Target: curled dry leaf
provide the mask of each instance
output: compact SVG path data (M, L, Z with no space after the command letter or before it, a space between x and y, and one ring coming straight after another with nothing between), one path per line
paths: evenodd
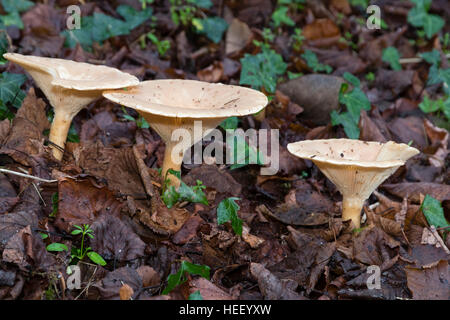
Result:
M214 63L207 67L197 72L197 77L198 77L200 81L204 81L213 83L218 82L220 81L224 74L224 68L222 62L218 61L215 61Z
M358 124L360 131L360 135L359 139L361 140L368 141L376 141L385 143L387 140L383 135L381 131L378 127L376 123L367 115L366 111L362 109L361 111L359 124Z
M253 34L247 24L243 22L238 19L234 19L229 26L226 35L226 40L225 51L227 55L231 53L239 51L245 48L251 41L253 37Z
M106 259L108 260L129 261L135 259L144 255L145 244L134 232L131 227L127 225L118 218L111 215L102 215L91 226L94 232L95 236L90 242L92 248Z
M257 249L265 240L256 236L252 235L249 233L250 229L248 227L244 226L243 225L242 236L242 237L245 242L249 244L252 249Z
M1 215L0 216L0 249L3 249L11 237L18 233L19 231L27 226L31 226L32 229L36 228L38 224L38 220L36 216L33 212L25 211L19 211L19 212Z
M15 264L23 271L28 271L29 267L33 267L37 270L47 271L49 267L55 264L54 257L48 253L40 235L32 232L30 226L27 226L11 237L5 246L2 256L3 261Z
M308 40L315 40L325 38L335 37L340 35L340 30L332 20L328 19L316 19L311 23L307 25L303 29L303 33L304 37Z
M134 293L133 289L127 284L125 284L120 288L119 292L120 300L130 300L132 297Z
M446 130L435 126L428 120L424 118L424 127L426 131L427 135L430 140L431 144L431 149L435 150L429 157L430 164L436 167L443 167L445 164L445 160L449 152L447 149L449 138L449 132Z
M178 245L183 245L190 241L192 239L197 235L197 231L201 225L205 223L205 222L201 217L197 215L190 216L180 229L176 232L172 238L172 242Z
M159 275L152 267L145 265L138 268L137 271L143 282L143 287L147 287L154 286L160 284L161 280Z

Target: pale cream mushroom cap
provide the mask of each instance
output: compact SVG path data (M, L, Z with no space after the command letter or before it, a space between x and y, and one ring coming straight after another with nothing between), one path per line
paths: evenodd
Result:
M262 110L268 103L267 97L259 91L239 86L209 83L193 80L173 80L154 80L142 82L137 86L128 89L110 90L103 93L104 97L114 102L137 110L166 143L166 151L163 169L163 175L170 168L180 171L182 155L187 149L209 133L228 117L254 114ZM175 145L180 143L172 141L172 133L177 129L186 129L191 135L191 141L182 140L182 152L174 159L171 152ZM201 121L203 132L197 136L194 131L194 121ZM170 181L176 185L177 181Z
M135 77L111 67L95 65L67 60L34 56L30 56L13 53L5 53L4 58L21 66L28 72L45 95L54 109L55 115L50 132L50 141L64 149L65 143L72 119L83 108L96 99L101 97L102 91L108 89L115 89L137 85L140 81ZM53 148L53 153L56 159L62 160L63 152L57 148Z
M51 85L55 86L59 86L66 89L72 89L82 91L117 89L132 86L139 84L139 80L134 76L111 67L100 65L96 65L68 60L35 56L22 55L17 53L5 53L4 58L20 65L27 70L34 69L44 72L52 76Z
M358 212L358 220L362 205L375 189L410 158L418 154L418 150L405 144L400 144L390 141L386 143L359 141L361 140L341 139L329 139L325 140L307 140L289 144L287 147L290 152L298 157L311 160L315 163L328 179L332 181L344 197L344 207L343 218L351 218L357 227L359 227L359 219L356 223L356 216L346 216L346 206L354 205L360 208L353 211Z
M167 117L180 118L194 118L198 119L211 118L225 118L233 116L241 116L253 114L259 112L267 105L268 101L267 97L262 93L258 91L240 86L226 85L219 83L211 83L193 80L186 80L171 79L167 80L153 80L141 82L138 86L125 90L106 91L103 95L112 101L143 112Z

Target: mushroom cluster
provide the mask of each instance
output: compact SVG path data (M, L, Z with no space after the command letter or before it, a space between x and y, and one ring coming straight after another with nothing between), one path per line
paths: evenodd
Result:
M181 164L185 151L205 136L228 117L255 114L262 110L268 103L267 97L261 92L244 87L209 83L191 80L153 80L140 83L137 78L114 68L60 59L21 55L16 53L6 53L4 57L22 67L28 72L45 95L55 110L49 138L52 145L54 158L62 160L65 144L72 120L79 111L98 98L102 96L112 101L137 110L161 137L166 145L162 174L164 178L169 169L180 171ZM172 140L172 132L177 129L186 129L190 134L191 139L184 139L180 142ZM194 134L194 121L201 121L202 131L200 135ZM176 186L180 185L179 179L169 175L169 184ZM173 150L177 145L180 150L178 154Z
M21 66L28 72L45 95L54 109L54 118L51 127L49 139L52 144L53 154L56 159L61 160L63 156L66 139L72 120L79 111L96 99L101 97L103 91L109 89L117 89L137 85L140 81L135 77L111 67L95 65L67 60L34 56L28 56L15 53L5 53L4 58Z
M405 144L400 144L390 141L386 143L370 142L347 139L330 139L326 140L308 140L292 143L287 146L289 152L300 158L311 160L337 188L343 196L343 203L342 216L343 220L352 220L356 228L360 228L360 214L365 201L377 187L391 175L410 158L418 154L418 150Z
M153 80L141 82L138 86L125 90L104 91L104 97L117 103L137 110L160 136L165 143L166 147L161 177L166 177L169 168L179 172L185 151L209 133L228 117L254 114L262 110L268 103L267 97L259 91L239 86L209 83L192 80ZM186 129L189 134L188 139L174 140L172 134L175 129ZM200 135L194 133L194 121L201 121L202 131ZM172 175L167 175L170 184L178 188L180 181Z

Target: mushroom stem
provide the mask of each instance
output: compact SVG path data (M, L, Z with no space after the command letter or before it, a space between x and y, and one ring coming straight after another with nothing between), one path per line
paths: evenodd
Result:
M162 170L162 177L164 178L166 177L168 181L168 185L177 188L180 186L180 180L176 177L174 175L170 174L166 174L170 168L181 173L181 166L183 157L181 157L180 161L177 161L176 156L175 158L173 154L173 150L176 145L177 144L172 143L168 142L170 143L166 143L166 145L163 165ZM184 156L184 151L183 154Z
M346 196L344 194L343 198L343 202L342 221L351 220L357 229L360 227L360 217L362 208L365 200L363 200L359 198Z
M49 140L55 145L60 146L61 150L54 146L50 146L53 150L53 155L56 159L61 161L63 157L65 146L66 139L71 125L72 117L65 112L58 112L58 109L55 109L54 119L53 120L49 136Z

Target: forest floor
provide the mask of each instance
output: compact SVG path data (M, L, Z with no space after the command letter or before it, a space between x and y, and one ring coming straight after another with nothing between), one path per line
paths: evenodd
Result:
M369 1L252 0L90 1L52 0L48 1L2 0L0 8L0 51L67 59L115 67L144 80L176 78L249 86L271 97L264 114L229 119L219 126L223 129L279 129L279 171L273 176L260 175L260 165L183 165L181 175L186 187L181 191L168 190L157 171L162 165L165 146L156 132L134 111L101 98L79 113L73 121L62 162L53 158L47 137L54 111L43 93L20 66L2 60L0 67L0 228L0 299L164 299L449 299L450 197L449 151L450 81L448 58L450 51L449 0L372 1L381 11L380 20L365 12ZM370 196L363 210L363 224L357 229L341 219L342 195L312 162L296 158L287 151L287 144L304 139L348 138L370 141L407 143L421 151L390 177ZM68 5L81 7L81 29L68 30ZM366 20L379 25L380 29L368 29ZM181 201L168 203L168 196L179 196Z

